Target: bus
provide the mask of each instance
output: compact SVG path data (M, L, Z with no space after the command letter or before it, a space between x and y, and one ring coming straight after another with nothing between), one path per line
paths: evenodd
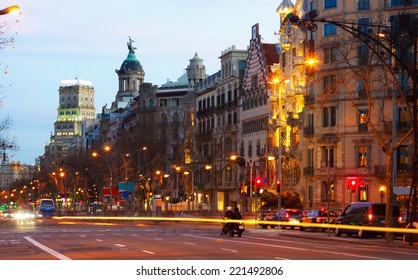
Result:
M54 216L55 207L55 203L53 199L41 199L36 201L36 212L39 218L40 217L49 217L49 218Z

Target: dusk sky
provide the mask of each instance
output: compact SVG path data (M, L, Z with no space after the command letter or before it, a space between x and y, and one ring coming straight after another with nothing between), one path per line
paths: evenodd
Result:
M45 146L49 141L57 115L58 101L58 92L60 81L77 78L92 81L95 91L95 108L98 113L106 103L109 108L116 95L118 87L118 79L115 69L119 69L128 54L127 44L129 35L133 40L137 58L141 63L145 72L145 81L159 86L169 80L176 81L183 73L196 51L204 61L207 74L212 74L220 69L219 57L224 50L233 45L238 49L247 49L251 36L251 27L258 22L264 43L277 43L277 38L274 33L280 29L280 19L276 11L282 0L129 0L110 1L86 0L57 1L53 0L8 0L2 1L0 9L13 5L19 5L23 11L17 18L19 22L15 22L15 17L8 15L0 16L0 23L8 23L10 28L6 35L16 34L14 44L0 51L0 68L7 67L7 74L0 73L0 99L2 104L0 108L0 120L9 114L13 121L13 126L9 134L15 137L19 147L19 151L7 151L10 160L19 161L24 164L33 164L36 157L43 155Z

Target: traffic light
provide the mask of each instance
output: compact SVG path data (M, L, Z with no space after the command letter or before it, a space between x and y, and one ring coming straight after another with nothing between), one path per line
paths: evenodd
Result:
M280 193L281 189L281 183L280 179L277 179L276 182L276 192L279 193Z
M347 191L349 193L354 193L356 192L356 188L357 182L355 179L351 179L353 180L350 180L349 185Z

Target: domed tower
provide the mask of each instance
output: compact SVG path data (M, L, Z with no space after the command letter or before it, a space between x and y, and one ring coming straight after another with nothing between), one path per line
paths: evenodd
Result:
M134 97L138 96L139 87L144 81L145 72L144 71L141 64L136 57L135 54L136 47L132 45L134 41L130 37L127 45L129 52L127 58L123 62L119 70L115 70L118 76L119 80L119 89L116 98L116 103L123 103L130 102ZM116 106L119 108L120 106Z
M294 12L294 4L289 0L283 0L276 10L276 12L280 15L281 21L282 23L287 14Z
M203 59L200 58L196 52L194 57L188 61L190 61L190 63L186 68L189 84L189 88L196 88L206 77L205 67L203 63Z

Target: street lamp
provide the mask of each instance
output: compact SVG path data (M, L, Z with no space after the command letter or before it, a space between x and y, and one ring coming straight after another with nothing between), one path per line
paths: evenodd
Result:
M250 159L244 156L232 155L231 154L230 159L234 161L238 159L236 158L241 158L245 160L250 166L250 177L249 175L250 183L250 192L252 191L253 177L253 169L254 159ZM256 222L257 220L257 214L258 208L257 210L258 205L257 200L257 191L255 191L255 200L254 204L255 208L255 216L254 218ZM275 160L275 157L271 156L264 156L262 157L257 157L260 158L267 158L269 161L274 160ZM257 228L257 223L255 223L255 228Z
M19 9L21 8L17 5L13 5L8 7L7 7L1 10L0 11L0 15L4 15L9 14L15 15L19 14L21 10Z
M110 176L109 179L110 198L109 207L110 205L110 211L112 211L112 201L113 197L112 182L113 179L112 174L112 170L110 165L108 161L105 157L101 155L96 152L93 152L92 156L95 157L99 156L104 159L107 164L109 171Z
M386 189L384 185L382 185L379 187L380 197L380 202L383 203L384 197L384 192Z

